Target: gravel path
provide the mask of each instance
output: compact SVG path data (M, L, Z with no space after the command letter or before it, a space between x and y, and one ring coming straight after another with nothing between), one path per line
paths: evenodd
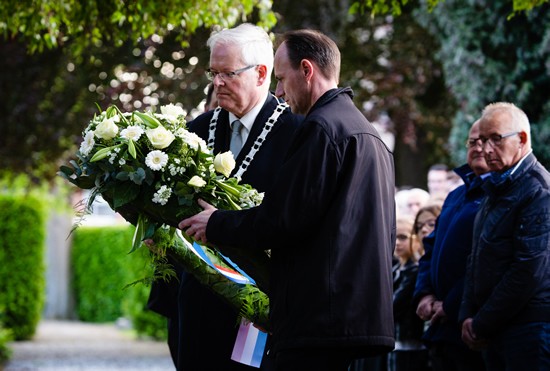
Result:
M56 371L91 370L111 371L124 370L175 371L174 367L170 357L168 348L165 342L142 340L137 340L127 331L122 330L113 325L94 324L70 321L57 321L47 320L41 322L32 341L23 341L11 343L13 354L9 362L4 365L3 371L24 371L45 370Z

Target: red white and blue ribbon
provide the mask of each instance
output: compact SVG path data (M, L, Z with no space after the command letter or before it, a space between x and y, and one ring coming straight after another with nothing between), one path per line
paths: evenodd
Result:
M195 242L192 244L187 241L181 234L180 230L175 231L181 239L191 251L212 268L216 270L221 274L233 281L240 284L251 284L255 285L255 281L243 271L234 263L228 258L220 254L223 258L229 267L224 267L220 265L213 263L210 258L207 254L202 246Z

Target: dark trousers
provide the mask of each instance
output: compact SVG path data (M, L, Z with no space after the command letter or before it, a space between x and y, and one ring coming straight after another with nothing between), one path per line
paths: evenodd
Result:
M303 371L307 370L324 371L347 371L353 359L349 351L330 348L312 348L304 349L300 349L282 350L277 353L275 359L277 371Z
M485 371L485 366L481 352L471 350L464 345L462 346L451 343L436 343L432 345L431 344L429 353L433 371Z
M535 322L524 324L511 326L502 331L501 333L491 340L489 347L483 353L483 357L488 371L521 371L525 370L534 371L550 371L550 322Z
M389 369L392 371L430 371L429 362L428 351L425 349L421 350L400 350L391 352L389 356Z

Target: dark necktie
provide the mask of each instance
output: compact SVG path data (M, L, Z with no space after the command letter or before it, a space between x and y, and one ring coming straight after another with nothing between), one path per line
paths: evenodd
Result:
M241 129L243 125L242 124L239 120L235 120L232 124L232 132L230 144L230 149L234 156L236 158L242 147L242 142Z

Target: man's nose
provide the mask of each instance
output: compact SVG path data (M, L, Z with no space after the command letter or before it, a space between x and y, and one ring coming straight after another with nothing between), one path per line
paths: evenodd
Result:
M219 76L221 75L215 75L212 81L212 83L216 86L224 85L225 83L225 81Z
M280 83L278 82L276 86L275 92L275 96L279 98L283 97L284 93L284 90L282 88Z

